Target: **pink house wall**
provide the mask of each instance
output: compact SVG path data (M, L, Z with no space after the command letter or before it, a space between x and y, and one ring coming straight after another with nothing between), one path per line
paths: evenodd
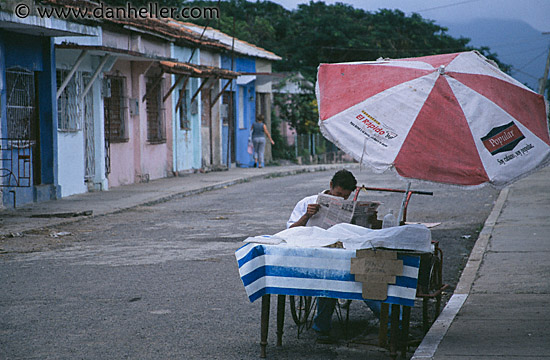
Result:
M138 99L139 115L131 115L128 108L127 113L127 127L129 138L127 142L117 143L112 143L110 152L111 172L108 176L109 186L112 187L166 177L171 175L172 163L172 126L171 121L172 115L171 96L164 104L166 141L159 144L152 144L147 141L147 120L146 103L141 101L145 93L146 79L144 72L149 68L149 62L117 61L110 72L117 72L126 78L127 97L131 100ZM168 75L164 75L164 94L170 87Z
M135 179L134 172L135 165L133 151L136 141L134 134L134 128L139 126L139 117L136 122L136 117L130 116L129 109L127 109L126 116L127 121L126 124L129 136L128 142L114 143L110 143L110 167L111 171L108 175L109 187L114 187L126 184L134 183ZM131 67L129 61L117 61L110 73L126 77L126 85L127 97L132 97L132 86Z
M126 78L126 96L129 101L138 100L138 115L130 115L130 102L126 113L128 136L128 142L112 143L110 147L110 154L111 172L108 176L109 187L113 187L166 177L172 174L172 102L171 95L163 105L164 109L165 142L157 144L150 144L147 139L147 120L146 103L142 99L146 92L146 73L154 64L153 60L145 59L136 59L140 61L118 59L109 73L116 73ZM134 36L130 39L119 34L112 34L108 37L110 46L146 53L153 51L158 56L166 56L169 52L169 44L149 41L140 38L138 42ZM163 93L167 93L170 87L170 75L164 74Z
M287 139L286 140L287 145L294 145L296 132L286 121L282 121L280 127L282 136Z

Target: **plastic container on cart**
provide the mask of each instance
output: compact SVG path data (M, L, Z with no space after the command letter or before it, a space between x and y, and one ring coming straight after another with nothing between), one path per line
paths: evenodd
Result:
M388 228L392 227L397 226L397 221L394 215L393 209L390 209L388 213L384 216L382 224L382 228Z

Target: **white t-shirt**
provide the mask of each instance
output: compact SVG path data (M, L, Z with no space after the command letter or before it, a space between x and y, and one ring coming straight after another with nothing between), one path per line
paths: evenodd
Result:
M313 195L304 198L297 203L288 221L287 222L287 228L288 228L293 224L299 220L307 211L307 205L316 203L318 195ZM326 190L321 193L326 193L330 190Z

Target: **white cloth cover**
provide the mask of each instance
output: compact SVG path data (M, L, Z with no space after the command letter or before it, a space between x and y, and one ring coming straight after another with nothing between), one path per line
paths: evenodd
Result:
M250 243L271 244L285 244L295 247L322 247L334 244L339 241L342 242L345 249L353 250L369 248L384 248L400 250L407 250L430 253L431 251L431 232L425 225L419 224L406 225L383 229L375 230L351 224L342 223L325 230L318 227L300 227L290 228L271 236L267 235L252 237L247 238L244 242Z

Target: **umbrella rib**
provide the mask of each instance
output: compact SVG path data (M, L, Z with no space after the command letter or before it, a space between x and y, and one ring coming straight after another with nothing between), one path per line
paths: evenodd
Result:
M362 166L363 162L363 158L366 153L367 138L365 138L364 141L363 150L361 156L360 162L360 166Z

